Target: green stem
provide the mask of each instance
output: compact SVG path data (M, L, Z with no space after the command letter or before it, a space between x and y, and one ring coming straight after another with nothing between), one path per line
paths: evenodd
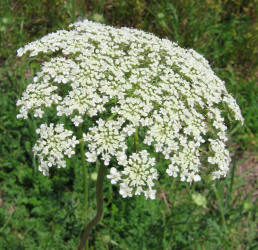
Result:
M96 193L97 207L97 211L96 215L92 221L87 225L83 233L80 244L78 248L78 250L83 250L85 246L85 244L88 238L89 234L89 233L91 230L101 219L103 211L103 186L105 171L106 168L103 162L101 160L101 164L98 173L97 181L96 186Z
M222 223L225 233L227 233L227 226L225 218L224 209L223 207L221 198L219 193L216 187L214 185L213 188L218 204L219 211L221 216Z
M113 113L112 115L108 117L106 121L112 120L117 114L118 113Z
M88 201L89 185L88 172L87 170L85 156L84 143L83 139L81 139L80 142L80 149L82 165L83 174L83 178L84 196L83 205L83 209L85 213L85 216L86 222L87 224L88 210ZM83 135L82 128L82 124L79 128L80 137L82 138ZM88 242L86 242L86 248L84 249L88 250Z
M72 22L75 22L76 18L76 0L72 0L72 8L71 13L72 11L71 15L72 13L71 17L72 15Z
M139 150L139 140L138 131L138 127L136 126L135 128L136 130L134 134L135 136L135 144L136 152L140 151Z
M88 173L86 165L85 155L84 144L83 140L80 140L80 149L82 165L83 174L83 178L84 194L84 208L87 215L88 209L88 177ZM80 129L79 127L81 138L82 136L82 126L80 126Z

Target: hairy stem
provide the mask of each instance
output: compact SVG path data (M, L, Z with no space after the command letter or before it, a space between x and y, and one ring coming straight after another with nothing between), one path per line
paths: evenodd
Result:
M89 222L89 223L86 227L83 233L80 244L78 248L78 250L83 250L85 246L85 244L88 238L89 234L89 233L91 230L101 219L103 211L103 186L105 171L106 168L103 162L101 160L101 164L98 173L97 181L96 186L96 193L97 207L97 211L96 215L93 220Z

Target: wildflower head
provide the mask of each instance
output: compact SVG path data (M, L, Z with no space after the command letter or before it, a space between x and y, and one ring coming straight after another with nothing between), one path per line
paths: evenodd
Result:
M226 175L229 169L230 157L226 147L227 136L226 113L243 123L241 112L233 97L227 91L224 82L216 76L206 60L194 50L181 48L175 43L135 29L123 28L119 29L86 20L70 25L70 30L60 30L28 44L18 50L18 56L28 53L33 57L48 54L47 58L26 89L17 104L21 108L17 117L27 119L29 115L42 118L49 107L54 108L57 116L63 117L63 120L70 120L76 130L78 126L84 125L85 130L82 138L75 138L72 131L64 129L64 124L42 124L37 131L40 137L33 150L40 163L39 170L46 174L51 166L65 167L65 158L73 155L79 139L87 145L86 161L95 163L98 158L111 168L107 178L120 187L120 193L124 198L142 194L147 198L155 199L155 182L158 178L155 156L160 155L159 159L168 162L166 173L173 178L189 182L200 181L207 168L214 180ZM86 125L87 120L91 120L91 125ZM135 147L131 144L135 140Z

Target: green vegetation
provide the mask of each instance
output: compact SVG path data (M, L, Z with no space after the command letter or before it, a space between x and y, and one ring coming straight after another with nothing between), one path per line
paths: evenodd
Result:
M124 26L135 27L178 42L181 47L193 48L207 58L215 71L226 83L228 89L236 99L242 110L245 121L243 128L237 123L232 124L229 145L232 155L232 165L230 175L223 180L214 182L209 180L190 186L164 175L158 186L158 200L146 201L143 197L123 199L109 181L105 182L104 190L105 212L103 220L92 230L89 242L90 249L154 249L258 249L255 240L257 236L255 193L257 173L257 160L258 138L257 134L258 124L257 89L257 28L258 2L254 0L202 0L198 1L184 0L91 0L87 1L79 0L1 0L0 5L0 228L0 250L45 249L53 250L76 249L80 240L80 234L84 227L83 200L83 185L80 154L71 159L66 169L56 169L54 174L47 178L37 171L37 165L31 150L35 142L35 129L38 125L36 120L16 120L17 109L15 104L33 73L39 68L32 60L17 58L16 51L19 47L52 31L67 28L68 24L80 18L86 18L119 27ZM95 187L96 166L87 163L88 171L91 176L89 190L89 218L94 217L96 208Z

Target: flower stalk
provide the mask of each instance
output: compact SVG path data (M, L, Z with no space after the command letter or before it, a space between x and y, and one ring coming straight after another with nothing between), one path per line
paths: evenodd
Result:
M84 217L87 225L88 217L88 204L89 182L88 173L86 165L85 154L84 145L84 141L82 140L80 140L80 151L82 164L83 178L84 197L83 202L83 210L85 215ZM82 137L83 133L82 130L82 125L80 125L79 128L80 137ZM88 250L88 242L86 242L86 248L84 249Z
M105 172L106 168L103 162L101 160L100 168L99 168L97 180L96 185L96 195L97 207L97 211L96 215L93 220L89 222L89 223L86 227L83 233L80 244L78 248L78 250L83 250L84 248L89 235L89 233L91 230L101 219L103 211L103 185Z
M80 140L80 150L82 165L83 174L83 178L84 196L83 207L86 214L85 218L86 217L87 219L88 211L88 190L89 182L88 173L86 165L85 154L84 146L84 142ZM79 129L80 135L82 138L82 124Z
M139 152L139 139L138 132L138 128L136 125L135 130L135 134L134 132L135 140L135 146L136 152Z

